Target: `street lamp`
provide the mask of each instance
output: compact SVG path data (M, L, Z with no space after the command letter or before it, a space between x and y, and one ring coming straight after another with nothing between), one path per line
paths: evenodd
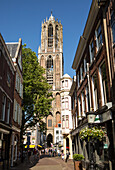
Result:
M91 136L90 139L88 143L89 153L90 167L89 169L92 170L96 169L94 167L94 142ZM88 112L87 115L89 128L92 128L93 126L94 121L96 116L96 113L92 111L90 112Z

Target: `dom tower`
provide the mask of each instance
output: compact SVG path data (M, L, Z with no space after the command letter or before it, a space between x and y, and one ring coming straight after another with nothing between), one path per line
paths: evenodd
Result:
M52 91L54 99L52 103L52 109L50 114L47 118L46 120L47 128L47 132L46 136L47 140L47 145L50 146L50 143L54 143L55 136L54 133L54 129L57 125L58 123L61 119L61 101L60 103L61 97L60 99L61 82L60 80L63 75L63 31L62 24L52 16L52 12L48 21L46 17L46 19L42 24L41 37L41 47L39 47L38 52L38 59L41 66L46 69L46 74L45 74L47 81L52 87Z

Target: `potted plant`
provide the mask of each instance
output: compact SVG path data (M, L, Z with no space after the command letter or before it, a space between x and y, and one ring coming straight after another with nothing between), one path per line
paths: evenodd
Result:
M83 158L85 157L81 154L74 154L73 157L75 170L80 170L81 168L81 160L85 159Z
M97 140L102 141L102 140L106 133L106 131L100 128L95 127L91 128L85 127L87 128L82 129L79 134L81 140L87 140L89 142L91 138L95 141Z

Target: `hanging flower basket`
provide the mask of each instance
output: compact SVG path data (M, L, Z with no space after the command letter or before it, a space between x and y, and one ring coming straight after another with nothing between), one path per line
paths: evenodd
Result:
M102 140L106 133L106 131L100 128L95 127L91 128L85 127L87 128L82 129L79 134L80 139L82 140L89 141L91 138L95 140L95 141L100 140L98 141L102 141Z

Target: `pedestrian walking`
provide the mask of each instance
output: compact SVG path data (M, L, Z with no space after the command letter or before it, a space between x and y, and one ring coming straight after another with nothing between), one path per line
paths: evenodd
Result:
M66 154L66 159L65 161L66 163L69 158L69 152L68 150Z
M62 151L62 159L64 162L64 153Z
M28 160L30 163L31 152L30 148L28 151Z

